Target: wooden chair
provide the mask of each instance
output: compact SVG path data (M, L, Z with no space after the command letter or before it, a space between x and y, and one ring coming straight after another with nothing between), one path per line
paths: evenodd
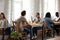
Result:
M15 31L19 34L20 33L25 36L23 37L26 37L27 33L20 30L20 28L16 28L20 25L16 23L18 22L12 21L12 31ZM11 40L15 39L14 40L17 38L12 38L10 37ZM16 39L19 40L19 39L20 38ZM18 32L18 30L19 30L19 31Z
M44 31L44 36L46 37L48 32L51 32L49 33L53 35L50 36L54 37L54 29L50 28L52 29L47 28L46 23L44 20L44 29L43 27Z
M21 31L21 28L17 26L20 26L19 23L15 22L12 22L14 30L15 32L16 30L19 34L20 33L24 34L25 33L26 35L26 32ZM19 32L17 31L19 30Z

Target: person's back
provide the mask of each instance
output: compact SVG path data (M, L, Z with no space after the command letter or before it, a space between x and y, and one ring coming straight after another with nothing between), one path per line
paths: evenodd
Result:
M24 22L26 22L26 19L22 16L16 21L20 24L18 25L22 31L24 28L24 24L25 26Z
M22 11L21 14L21 16L18 20L17 18L16 25L16 31L19 33L23 31L24 31L24 30L26 26L27 21L25 17L26 13L26 11Z
M50 12L47 12L45 17L46 25L48 28L52 28L52 25L51 24L53 23L51 19L51 16Z
M46 26L49 28L51 28L52 21L51 18L47 18L46 16L45 20L46 22Z

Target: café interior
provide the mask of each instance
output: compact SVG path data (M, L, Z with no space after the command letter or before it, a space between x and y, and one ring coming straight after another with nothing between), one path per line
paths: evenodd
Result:
M60 0L0 0L0 40L60 40Z

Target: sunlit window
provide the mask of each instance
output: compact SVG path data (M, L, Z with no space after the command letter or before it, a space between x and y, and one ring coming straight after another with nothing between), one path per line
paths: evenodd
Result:
M16 20L17 19L21 16L21 12L22 10L26 10L26 18L29 22L31 15L31 2L30 1L32 0L13 0L12 3L12 20Z
M23 0L23 10L26 10L26 17L27 21L30 21L31 17L32 12L31 14L31 12L34 10L31 10L31 0Z
M21 16L21 12L22 10L26 10L26 19L29 21L31 20L31 16L34 16L35 15L36 9L38 9L37 11L41 13L41 19L42 17L45 17L46 12L50 12L52 16L56 16L54 15L56 11L58 11L58 0L43 0L44 1L40 0L40 2L38 3L36 0L11 0L12 3L11 4L9 7L10 7L10 12L11 14L9 14L10 16L9 17L11 17L11 20L15 20L18 19ZM39 8L37 8L38 6L41 6ZM37 4L39 4L39 5L37 5ZM38 11L39 9L40 11ZM37 5L37 7L36 6ZM36 3L37 3L37 4ZM11 6L11 7L10 6Z
M44 12L43 10L44 14L45 17L46 12L50 12L52 16L55 16L55 12L59 10L56 9L58 9L57 0L44 0L44 10L43 8Z
M21 13L22 7L22 1L20 0L13 0L13 6L12 4L13 9L12 10L13 16L12 20L15 20L19 18Z

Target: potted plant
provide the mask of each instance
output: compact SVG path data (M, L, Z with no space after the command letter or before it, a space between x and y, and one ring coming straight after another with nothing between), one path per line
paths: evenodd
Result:
M21 40L23 36L22 33L19 33L19 35L16 31L12 31L11 34L11 38L18 39L20 39Z

